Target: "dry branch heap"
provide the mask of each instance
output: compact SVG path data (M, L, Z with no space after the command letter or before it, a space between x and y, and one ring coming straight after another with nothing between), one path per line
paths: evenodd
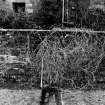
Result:
M21 63L24 62L26 66L27 62L25 63L24 59L28 60L29 62L27 63L32 63L30 69L28 67L27 71L34 72L31 74L35 76L31 78L34 82L31 84L39 84L40 80L43 80L40 82L43 82L42 85L49 84L57 87L73 89L85 89L85 88L97 86L97 83L104 81L103 75L104 75L103 67L104 63L102 63L104 59L105 45L105 32L101 31L95 31L84 29L62 29L56 28L52 30L38 30L34 29L30 30L22 29L17 30L15 29L1 29L1 36L3 40L0 51L1 50L2 50L9 53L9 55L14 55L17 59L22 60ZM4 68L7 72L5 65L2 65L2 62L0 66L1 68L1 73L5 73ZM7 49L2 49L3 47ZM100 75L99 77L99 73L100 71ZM101 66L101 71L100 69Z
M43 85L47 84L56 86L58 87L67 88L72 89L70 88L77 89L85 89L89 86L93 87L93 85L96 81L96 79L94 73L97 72L98 69L102 59L104 56L105 36L104 32L103 34L96 33L78 32L63 32L58 31L54 32L53 32L43 40L41 44L40 43L40 48L38 52L34 61L34 62L37 66L37 70L40 71L42 70L41 66L42 64L42 59L43 57Z

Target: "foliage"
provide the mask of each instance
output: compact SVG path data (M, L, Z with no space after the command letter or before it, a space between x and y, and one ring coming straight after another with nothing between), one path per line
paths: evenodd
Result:
M40 2L41 6L40 10L39 8L37 15L36 13L35 19L37 23L38 24L44 28L47 28L45 29L52 27L52 25L57 25L61 24L61 21L62 17L61 19L62 15L61 17L62 13L62 8L61 10L62 6L62 3L61 5L62 1L60 0L41 0L41 4Z
M105 11L101 10L103 9L94 8L89 10L88 11L87 16L86 23L88 26L86 27L96 30L104 30L105 26L104 22L105 24Z
M12 89L13 87L18 88L32 88L39 87L39 75L35 69L37 69L31 65L29 57L27 51L29 50L27 46L28 41L27 38L28 35L31 36L32 32L7 32L1 31L0 34L1 34L0 39L1 44L0 47L0 86L3 87L6 85L7 88L11 87L10 83L11 85L12 83ZM38 44L40 43L33 43L34 40L35 42L35 39L31 40L31 38L30 37L30 41L32 41L32 43L29 44ZM37 36L36 35L35 33L35 36L33 31L33 37ZM38 38L37 39L38 41Z
M41 29L39 28L48 29L52 29L54 27L61 27L62 19L62 1L60 0L52 0L54 1L48 0L41 0L40 5L41 3L41 7L38 10L38 12L35 12L31 14L29 14L25 12L15 13L5 11L7 10L0 9L0 28L15 29L13 28L20 29ZM87 7L83 1L83 3L78 1L79 2L75 2L75 4L71 3L70 5L69 3L69 17L70 21L74 21L74 27L80 28L80 27L84 28L88 28L96 30L104 30L105 24L104 25L105 17L105 11L101 9L95 8L88 9L88 4ZM72 6L76 6L74 10L71 9ZM87 0L87 1L89 5L89 1ZM65 13L66 15L66 12Z
M6 10L0 9L0 27L3 28L11 28L11 21L13 21L13 16L10 12L8 15L8 12Z
M68 10L66 10L67 6L67 2L65 0L65 14L64 12L65 16L65 19L64 19L66 23L63 25L70 27L83 28L87 28L95 30L104 30L105 28L105 23L104 25L105 21L105 10L100 8L94 7L90 7L90 0L85 1L81 0L72 0L68 1Z
M78 20L76 25L78 26L76 27L80 26L78 27L93 29L93 30L102 31L105 29L105 23L104 25L105 21L105 11L101 9L97 8L90 8L92 9L88 9L84 12L83 13L81 12L79 16L83 16L79 18L81 19L78 18L77 20Z
M61 2L60 0L50 1L46 0L42 0L41 3L41 7L36 14L36 12L35 12L31 14L29 14L25 12L14 13L6 11L6 10L1 9L0 12L0 26L1 28L12 29L16 29L14 28L19 29L40 29L40 27L47 28L49 28L53 26L53 25L57 25L61 23Z
M41 27L37 25L36 24L34 20L33 22L33 18L32 14L28 14L24 12L14 13L10 12L12 13L8 13L6 10L2 10L1 8L0 13L0 27L3 28L9 29L7 28L12 29L30 29L34 28L38 29Z

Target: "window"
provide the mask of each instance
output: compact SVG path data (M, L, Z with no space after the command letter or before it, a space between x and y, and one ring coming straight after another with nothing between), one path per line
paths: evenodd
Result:
M20 3L14 2L13 4L13 8L14 12L18 13L19 12L25 12L25 3Z

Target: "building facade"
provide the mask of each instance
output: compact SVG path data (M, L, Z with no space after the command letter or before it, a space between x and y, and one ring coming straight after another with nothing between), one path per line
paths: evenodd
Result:
M32 13L33 11L37 11L38 6L39 8L38 4L40 0L0 0L0 9L5 9L9 11L19 12L19 10L25 11L29 13Z

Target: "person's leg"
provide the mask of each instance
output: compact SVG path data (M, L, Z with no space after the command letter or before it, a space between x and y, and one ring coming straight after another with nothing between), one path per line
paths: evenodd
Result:
M42 89L41 96L40 105L47 105L49 103L50 93L50 88L49 87L45 87L43 88Z
M62 105L61 94L60 90L58 88L55 93L55 99L56 105Z
M46 93L46 88L42 88L42 90L40 100L40 105L45 105Z
M48 105L49 101L53 98L53 95L55 95L55 99L56 105L62 105L61 99L61 95L60 90L55 88L50 87L46 87L42 89L41 98L40 105Z

